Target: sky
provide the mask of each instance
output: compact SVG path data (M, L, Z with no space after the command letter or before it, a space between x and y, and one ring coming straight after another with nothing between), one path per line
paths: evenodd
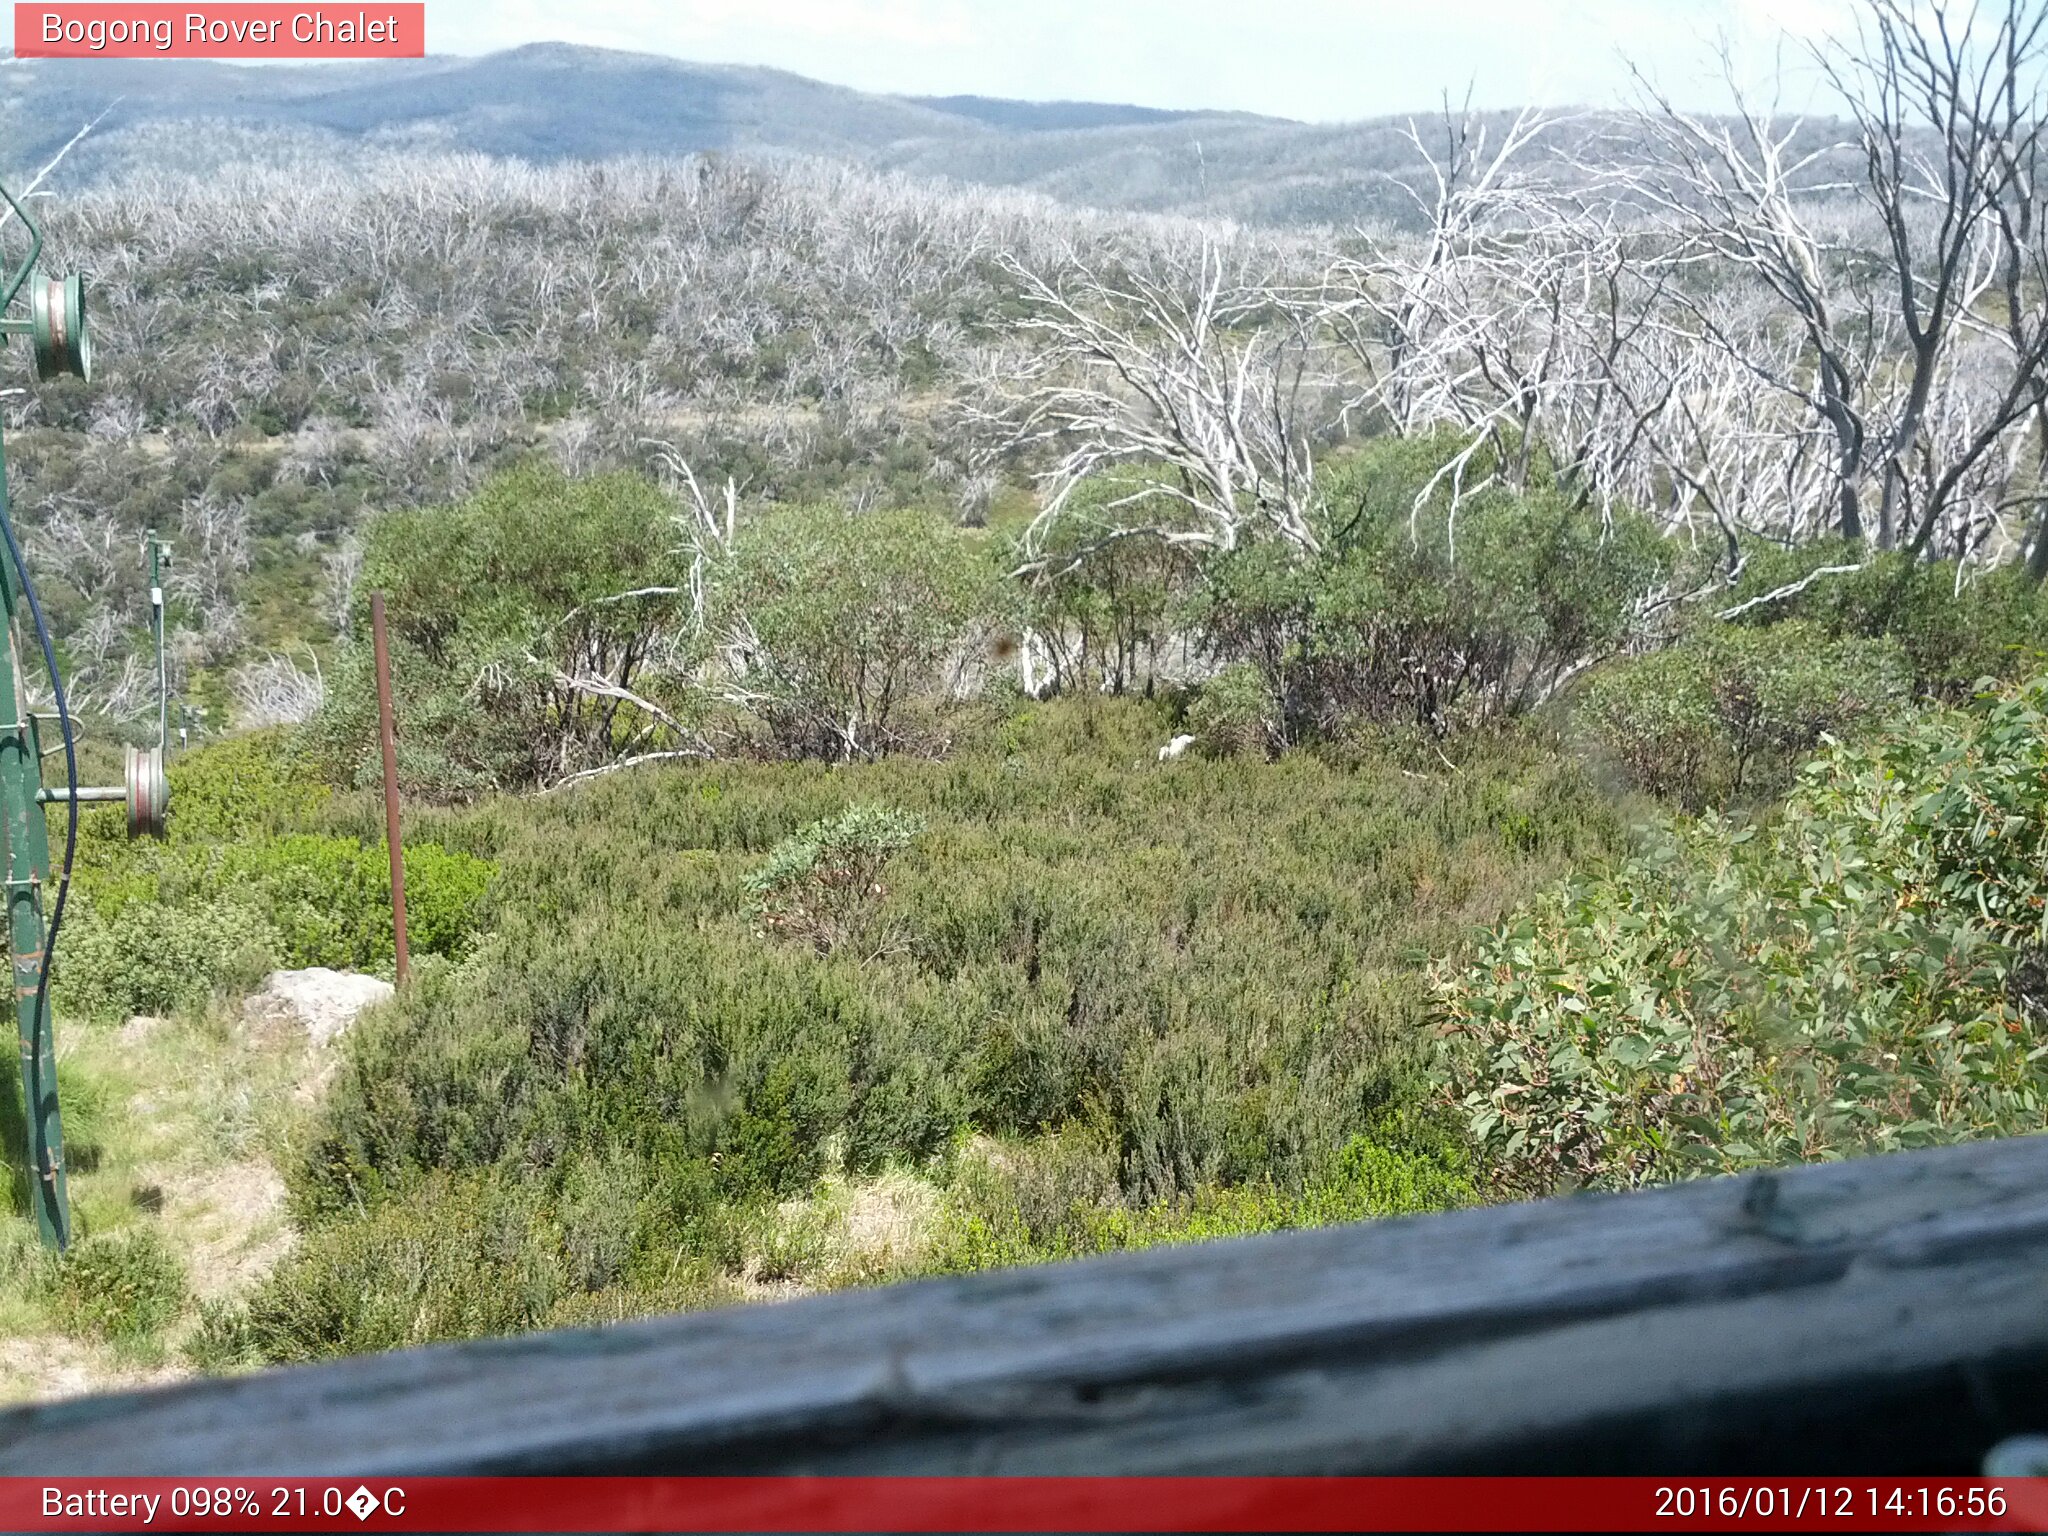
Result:
M543 39L669 54L699 62L762 64L872 91L1115 101L1162 107L1240 110L1330 122L1432 107L1446 89L1488 105L1607 104L1628 91L1631 61L1689 106L1723 105L1714 56L1717 40L1726 37L1750 86L1769 81L1783 38L1799 42L1842 29L1854 0L574 0L428 0L428 46L435 52L478 53Z
M1630 90L1629 64L1642 68L1682 105L1707 109L1727 104L1713 57L1718 39L1728 40L1746 87L1767 89L1788 37L1795 62L1800 44L1842 29L1856 0L427 0L428 47L435 53L477 54L533 42L561 41L657 53L698 62L767 65L870 91L1112 101L1160 107L1239 110L1317 121L1336 121L1433 108L1446 90L1486 106L1611 104ZM1797 111L1802 84L1795 78L1781 105ZM0 37L11 43L11 20L0 7Z

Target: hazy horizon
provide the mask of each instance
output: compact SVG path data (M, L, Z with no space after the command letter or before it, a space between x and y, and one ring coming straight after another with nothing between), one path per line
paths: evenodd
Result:
M527 1L438 0L427 8L428 46L434 56L475 56L535 43L556 42L656 54L694 63L769 67L860 90L910 96L979 95L1033 101L1093 101L1175 110L1231 111L1327 123L1428 111L1447 94L1486 107L1611 105L1628 97L1634 64L1685 105L1712 109L1727 100L1714 50L1725 40L1744 86L1767 94L1776 88L1795 109L1808 85L1797 47L1834 29L1846 16L1845 0L1447 0L1426 9L1342 0L1285 0L1252 16L1220 0L1126 0L1111 12L1072 0L1000 5L979 0L588 0L574 15ZM12 15L0 11L0 36L12 47Z

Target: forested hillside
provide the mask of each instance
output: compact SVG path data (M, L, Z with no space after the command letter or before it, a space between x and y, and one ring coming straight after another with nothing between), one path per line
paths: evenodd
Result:
M88 1372L230 1368L1274 1228L1604 1188L2039 1129L2045 1081L2048 239L2038 215L2038 43L2020 6L1957 38L1913 31L1880 5L1872 46L1835 53L1835 127L1693 117L1650 98L1596 167L1584 123L1457 117L1418 128L1400 225L1271 227L1075 207L824 164L722 156L529 166L473 155L106 181L50 207L56 260L95 274L104 372L8 397L10 470L95 754L147 714L139 534L172 534L176 687L193 714L163 845L87 836L57 982L82 1243L61 1263L15 1246L16 1328L72 1337ZM390 972L367 626L371 591L390 608L416 977L330 1043L280 1035L241 1002L277 968Z

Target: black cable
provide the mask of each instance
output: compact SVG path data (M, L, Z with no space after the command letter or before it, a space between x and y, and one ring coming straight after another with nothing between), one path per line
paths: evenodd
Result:
M75 855L79 818L79 785L72 723L50 633L9 515L4 495L0 493L0 535L17 574L35 626L52 687L64 747L69 798L64 855L41 961L35 1008L35 1038L40 1044L53 958L67 898ZM24 720L24 749L33 739ZM25 702L25 679L19 685Z

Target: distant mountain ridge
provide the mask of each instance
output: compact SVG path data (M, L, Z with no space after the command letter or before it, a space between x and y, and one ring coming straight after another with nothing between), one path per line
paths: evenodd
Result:
M1208 118L1230 118L1242 121L1286 121L1247 114L1152 108L1133 105L1079 101L1027 101L970 95L908 97L903 99L953 115L972 119L999 129L1034 132L1176 122Z
M248 160L292 162L375 149L480 153L542 162L710 152L811 156L977 184L1028 189L1079 205L1224 216L1268 224L1342 223L1413 218L1413 202L1399 184L1421 168L1404 116L1329 126L1230 112L1176 111L1114 103L1016 101L970 95L907 97L873 94L766 67L701 64L652 55L545 42L487 55L260 68L193 60L0 60L0 170L33 173L88 120L106 118L65 160L58 188L154 167L207 174Z

